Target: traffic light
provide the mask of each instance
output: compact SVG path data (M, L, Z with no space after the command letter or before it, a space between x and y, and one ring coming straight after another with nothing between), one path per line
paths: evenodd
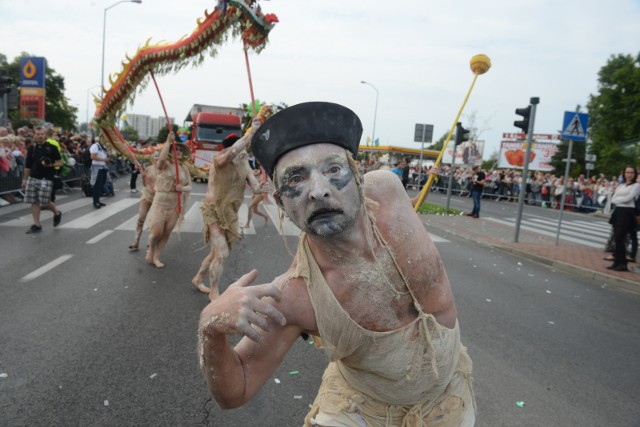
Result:
M0 96L3 95L10 93L12 80L8 75L7 77L7 70L5 69L0 69Z
M469 140L470 138L470 131L462 127L461 123L459 121L456 126L456 131L455 146L457 146Z
M531 105L527 106L529 107L523 108L519 108L515 110L516 114L521 116L524 118L521 120L514 121L514 126L520 128L524 134L528 134L529 130L529 124L531 112Z

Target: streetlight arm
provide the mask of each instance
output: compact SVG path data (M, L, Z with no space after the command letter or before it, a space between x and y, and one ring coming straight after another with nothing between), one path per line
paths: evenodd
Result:
M364 81L361 81L362 84L364 84L368 85L373 88L376 92L376 98L374 114L373 130L372 134L371 147L371 152L370 156L373 157L373 149L375 141L375 133L377 114L378 103L379 93L378 89L372 84L368 82Z
M134 3L138 4L142 3L142 0L121 0L105 8L103 14L103 29L102 52L101 76L101 85L104 89L104 73L105 51L106 29L106 25L107 11L112 8L122 3Z

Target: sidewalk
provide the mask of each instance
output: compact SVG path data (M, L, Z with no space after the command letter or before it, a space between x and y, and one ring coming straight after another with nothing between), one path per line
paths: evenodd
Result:
M630 272L615 272L605 268L613 262L602 259L611 254L599 249L565 242L561 239L557 247L553 238L525 230L520 230L518 243L514 243L515 229L509 226L482 219L475 219L467 216L428 215L421 214L422 219L428 231L432 232L437 235L448 234L471 240L484 245L517 255L539 263L548 265L556 269L592 279L640 294L640 264L628 264Z

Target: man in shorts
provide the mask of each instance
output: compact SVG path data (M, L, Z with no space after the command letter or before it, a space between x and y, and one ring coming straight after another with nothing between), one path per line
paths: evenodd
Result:
M255 269L232 284L201 312L199 332L199 352L202 370L211 393L222 408L235 408L249 401L278 368L299 335L303 333L319 337L329 362L316 398L306 418L305 426L359 427L370 426L471 427L475 422L475 406L471 384L472 363L461 341L456 307L443 262L399 179L388 170L369 171L362 181L354 160L362 133L362 123L352 110L333 103L315 102L294 105L275 114L258 130L252 142L252 151L274 182L274 200L302 231L297 253L288 271L266 284L251 286L257 275ZM244 337L233 347L228 336L239 332Z
M53 188L53 182L55 171L54 167L62 165L62 160L59 152L57 148L46 141L46 130L40 127L35 128L34 139L35 144L29 148L25 162L24 176L22 187L25 191L25 203L30 203L32 207L33 224L25 233L30 234L41 232L42 228L40 221L40 213L42 209L49 209L54 213L53 222L54 227L58 226L61 220L62 214L51 200L51 195Z

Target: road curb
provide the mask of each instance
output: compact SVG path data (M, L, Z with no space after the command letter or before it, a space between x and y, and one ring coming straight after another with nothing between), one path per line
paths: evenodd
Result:
M603 282L608 286L610 285L631 292L640 294L640 286L637 282L578 266L539 255L495 242L477 239L469 236L460 234L450 229L438 228L436 232L443 232L449 235L466 240L472 241L480 245L514 255L569 273L585 278ZM431 227L431 226L422 221L425 227Z
M506 246L491 244L487 244L493 248L525 258L538 263L546 265L559 270L574 274L578 276L603 282L607 285L611 285L631 292L640 294L640 286L637 282L599 272L571 264L534 254L514 248Z

